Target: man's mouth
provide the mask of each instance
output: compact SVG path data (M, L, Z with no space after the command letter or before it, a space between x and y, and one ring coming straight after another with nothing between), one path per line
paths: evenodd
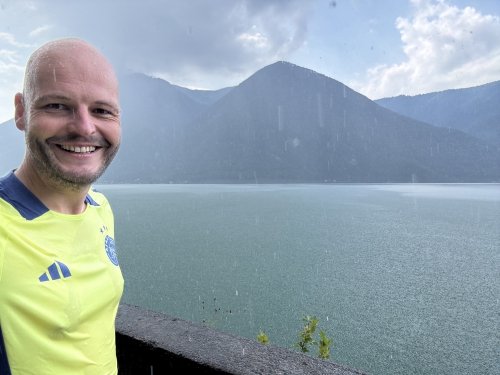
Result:
M74 153L81 153L79 154L86 153L91 153L95 151L101 147L91 146L77 146L71 145L57 144L58 147L66 151Z

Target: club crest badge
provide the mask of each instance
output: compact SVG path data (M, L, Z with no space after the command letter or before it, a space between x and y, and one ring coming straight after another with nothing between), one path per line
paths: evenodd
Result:
M109 259L115 266L119 265L117 256L116 251L115 243L114 239L107 235L106 234L105 241L105 250L107 255Z

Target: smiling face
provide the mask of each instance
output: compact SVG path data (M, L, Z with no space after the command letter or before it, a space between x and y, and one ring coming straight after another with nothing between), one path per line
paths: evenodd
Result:
M35 173L42 179L60 186L78 188L90 185L102 174L117 152L120 144L120 123L117 80L110 65L98 51L82 41L68 40L54 43L36 52L28 64L27 69L24 95L16 94L16 124L25 134L27 149L23 167L31 173Z

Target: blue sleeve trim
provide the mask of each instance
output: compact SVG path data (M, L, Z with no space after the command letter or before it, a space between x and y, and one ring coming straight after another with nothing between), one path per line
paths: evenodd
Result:
M13 171L4 177L0 178L0 198L2 198L17 210L21 216L28 220L33 220L46 213L49 209L29 190L22 183L15 175Z
M3 334L0 325L0 374L3 375L11 375L11 372L9 364L6 350L3 337Z
M88 193L85 199L85 203L89 204L93 206L99 206L99 205Z

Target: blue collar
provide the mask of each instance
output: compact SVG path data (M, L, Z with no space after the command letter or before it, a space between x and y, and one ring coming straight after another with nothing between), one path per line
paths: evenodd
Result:
M32 220L37 218L49 211L49 209L24 185L15 175L13 170L10 173L0 179L0 198L2 198L17 210L21 216L28 220ZM85 203L95 206L99 206L99 204L92 199L88 193L85 199Z

